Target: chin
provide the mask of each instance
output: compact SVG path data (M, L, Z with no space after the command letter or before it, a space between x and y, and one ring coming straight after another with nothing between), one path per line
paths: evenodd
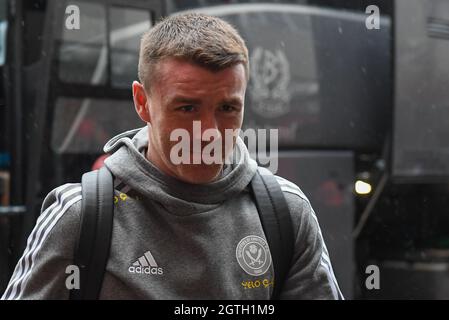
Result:
M201 164L199 165L183 165L183 167L176 170L178 174L178 178L183 181L193 184L204 184L212 182L216 180L220 176L222 169L223 165L216 165L218 164L210 165Z

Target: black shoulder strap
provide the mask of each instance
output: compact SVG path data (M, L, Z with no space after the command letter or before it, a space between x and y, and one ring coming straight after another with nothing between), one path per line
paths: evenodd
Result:
M113 179L111 173L105 166L98 170L85 173L82 177L82 207L79 237L74 257L74 264L79 267L80 273L80 289L71 289L70 299L75 300L87 299L89 300L98 299L102 285L105 269L109 254L111 240L113 219Z
M294 242L293 228L289 209L281 188L274 175L262 175L257 171L252 180L251 185L262 225L270 250L275 274L273 295L271 299L278 299L291 264L293 254Z

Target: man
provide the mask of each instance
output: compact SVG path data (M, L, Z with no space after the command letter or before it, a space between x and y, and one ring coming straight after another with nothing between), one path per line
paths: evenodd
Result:
M183 14L162 20L142 37L139 64L139 81L132 84L135 109L147 126L118 135L107 143L104 150L112 155L104 162L115 178L115 210L110 253L100 295L100 299L270 299L273 291L273 266L257 210L249 191L249 185L258 167L237 134L242 124L249 65L247 48L235 29L221 19L199 14ZM66 184L52 191L44 201L41 215L29 238L27 247L16 268L4 295L3 299L64 299L69 297L66 268L71 265L80 225L81 189L79 184ZM297 186L277 176L291 212L295 241L293 260L280 297L286 299L342 299L316 217L308 200ZM171 141L170 136L180 128L189 134L188 159L200 158L199 162L173 162L178 141ZM219 141L223 151L218 162L208 163L201 157L210 140ZM236 254L246 239L257 239L244 259L238 259ZM224 139L227 129L233 132L231 139ZM196 121L202 126L200 130L193 129ZM251 266L260 266L257 273L252 272ZM224 161L232 157L235 161L231 163Z

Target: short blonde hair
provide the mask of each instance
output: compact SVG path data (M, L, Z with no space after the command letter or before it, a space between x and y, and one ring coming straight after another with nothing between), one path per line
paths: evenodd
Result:
M234 27L227 22L219 18L197 13L185 13L168 17L160 21L141 37L138 71L139 80L148 91L155 78L151 77L156 73L156 64L165 58L180 58L213 71L217 71L242 63L245 69L247 81L249 77L249 65L248 50L243 40Z

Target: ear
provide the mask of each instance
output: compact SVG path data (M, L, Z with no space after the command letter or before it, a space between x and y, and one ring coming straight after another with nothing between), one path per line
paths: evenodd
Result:
M142 120L147 123L151 123L151 120L149 110L149 102L146 95L143 85L137 81L134 81L132 85L133 94L133 98L135 109L137 113Z

